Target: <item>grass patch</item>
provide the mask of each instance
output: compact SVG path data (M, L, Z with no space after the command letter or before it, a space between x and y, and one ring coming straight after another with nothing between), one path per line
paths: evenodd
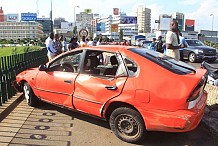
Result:
M33 51L40 50L41 50L40 46L21 46L19 47L0 47L0 57L7 56L9 56L13 55L20 54Z

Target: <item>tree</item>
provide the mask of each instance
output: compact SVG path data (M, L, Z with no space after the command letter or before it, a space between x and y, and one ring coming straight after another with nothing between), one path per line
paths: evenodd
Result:
M144 33L144 31L143 30L139 30L139 33Z
M76 25L73 29L73 36L77 36L77 27Z
M123 31L124 30L120 29L119 36L119 40L120 42L123 41Z

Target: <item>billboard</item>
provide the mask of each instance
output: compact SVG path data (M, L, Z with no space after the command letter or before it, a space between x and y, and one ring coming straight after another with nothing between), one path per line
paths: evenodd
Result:
M185 31L194 31L194 28L195 20L186 19L185 22Z
M133 16L125 16L123 19L122 18L120 23L123 24L137 24L137 17Z
M7 18L6 21L9 22L18 22L19 20L19 15L17 14L7 14Z
M118 24L111 24L111 32L118 32Z
M106 24L104 23L97 23L96 27L96 31L100 31L104 33L106 31L105 27L106 29Z
M74 27L75 23L74 25L72 22L61 22L61 29L66 29L70 31L71 30L72 31Z
M92 9L84 9L84 12L87 13L87 14L92 13Z
M159 30L170 30L170 28L171 18L160 18L159 25Z
M37 19L37 14L35 13L21 13L21 21L36 21Z
M119 15L119 8L113 8L113 14L115 15Z

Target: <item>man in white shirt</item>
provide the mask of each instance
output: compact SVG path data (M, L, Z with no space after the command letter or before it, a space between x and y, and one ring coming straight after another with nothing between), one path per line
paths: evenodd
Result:
M94 46L94 43L92 37L91 37L87 44L87 46Z
M166 55L176 59L176 60L180 60L179 44L178 27L178 22L176 21L172 21L171 24L171 30L167 32L166 37Z
M57 49L56 51L53 40L54 36L54 35L53 31L52 33L50 33L48 38L47 38L45 42L48 53L47 54L49 61L56 56Z

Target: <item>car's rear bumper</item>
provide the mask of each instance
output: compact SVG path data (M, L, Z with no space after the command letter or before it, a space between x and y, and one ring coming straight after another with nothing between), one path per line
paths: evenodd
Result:
M200 122L203 116L205 107L206 105L207 93L204 91L200 98L199 102L195 105L195 107L189 110L179 110L172 112L160 110L156 110L142 111L141 112L144 118L146 129L150 131L157 131L176 132L184 132L192 130L196 128Z

